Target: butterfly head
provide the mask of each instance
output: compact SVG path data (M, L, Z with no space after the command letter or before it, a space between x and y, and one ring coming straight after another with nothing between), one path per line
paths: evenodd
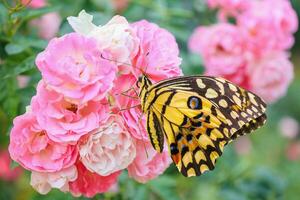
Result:
M152 83L149 78L145 75L141 75L138 79L137 84L136 82L138 89L139 87L140 91L146 89L150 88L148 87L152 85Z
M139 96L142 103L142 109L144 108L143 103L146 99L148 94L148 89L152 84L152 83L148 77L147 76L143 74L143 75L139 77L137 83L136 82L138 89L139 87Z

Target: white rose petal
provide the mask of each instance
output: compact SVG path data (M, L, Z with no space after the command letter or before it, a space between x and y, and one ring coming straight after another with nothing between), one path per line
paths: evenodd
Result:
M69 191L69 182L75 181L77 178L77 170L75 166L73 166L58 172L44 173L32 171L30 185L37 191L42 194L47 194L52 188L56 188L61 190L61 191L65 192Z
M126 129L123 121L121 117L116 115L112 115L107 121L102 123L99 129L90 134L89 138L83 143L79 145L80 159L87 169L98 174L102 176L106 176L110 174L126 168L133 160L136 156L136 152L135 145L129 133Z
M85 10L83 10L79 13L78 17L75 17L71 16L67 18L68 21L71 26L74 30L74 31L83 35L87 35L91 32L98 28L97 26L92 23L93 17L93 16L85 12Z

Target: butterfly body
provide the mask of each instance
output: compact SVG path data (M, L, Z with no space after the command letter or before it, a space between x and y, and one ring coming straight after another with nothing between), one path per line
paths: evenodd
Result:
M204 173L205 171L214 169L217 158L222 155L223 149L225 145L239 136L249 133L265 123L266 119L265 111L267 106L258 96L235 85L225 79L205 76L186 76L168 79L154 84L144 75L139 80L139 84L140 90L139 95L143 112L147 118L147 130L151 142L153 146L158 152L162 152L165 138L166 138L171 156L179 171L185 176L198 176Z

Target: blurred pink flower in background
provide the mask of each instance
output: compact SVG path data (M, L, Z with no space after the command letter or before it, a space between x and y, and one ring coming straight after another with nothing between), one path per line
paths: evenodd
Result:
M109 61L101 58L103 52L99 51L97 40L92 38L88 38L76 33L70 33L58 38L52 39L45 50L39 54L36 59L36 65L41 72L44 80L47 85L54 90L64 95L66 99L76 104L85 103L90 100L100 100L104 98L112 87L116 72L116 66Z
M52 188L56 188L61 190L61 191L65 192L69 191L69 182L75 181L77 178L77 170L75 166L70 167L57 172L39 172L33 171L31 175L31 179L30 183L33 188L37 191L42 194L47 194Z
M44 15L37 19L32 20L30 23L31 26L37 28L38 32L38 36L43 39L47 39L47 40L51 39L56 36L56 35L59 30L60 25L62 20L58 12L52 12Z
M239 13L249 7L250 0L207 0L208 7L212 9L219 9L218 16L221 21L226 21L226 18L229 16L238 16Z
M106 120L102 121L99 128L89 135L89 137L80 142L79 146L79 150L81 158L81 161L86 168L90 171L98 174L102 176L106 176L117 171L124 169L132 162L136 155L136 149L134 141L125 127L124 121L120 115L112 115Z
M287 50L292 47L294 40L293 35L298 28L298 21L296 13L288 0L255 0L251 1L231 0L222 1L214 0L208 0L209 7L219 9L219 12L232 13L237 23L226 24L226 16L223 16L222 22L208 26L201 26L195 29L190 38L188 45L191 51L198 54L202 57L206 75L215 76L221 76L243 87L256 93L260 96L268 103L273 103L281 97L285 95L287 89L293 78L293 66L289 59Z
M69 167L75 163L78 154L77 147L74 145L63 144L54 142L49 139L46 132L42 129L40 127L36 120L35 116L31 113L26 113L19 116L14 119L13 124L14 125L11 131L10 138L9 152L11 157L25 168L31 170L41 172L56 172Z
M288 145L286 149L286 155L289 160L294 161L300 160L300 141L297 141L293 142L289 144Z
M252 143L248 136L242 136L244 137L239 137L234 143L235 151L236 149L237 154L242 155L244 155L249 154L252 148Z
M62 20L58 12L52 12L44 15L37 19L34 19L29 23L31 27L32 27L36 28L38 32L38 36L42 38L42 39L46 39L48 40L52 38L56 35L59 30L60 25ZM20 2L24 5L28 5L29 8L36 9L41 8L47 6L47 0L23 0Z
M294 74L293 69L293 64L288 60L288 55L282 52L273 52L266 56L262 59L251 62L248 67L250 79L249 81L251 86L251 90L260 96L266 101L270 103L274 102L280 97L285 95L289 85L293 79Z
M167 167L171 164L172 161L169 155L167 147L165 146L164 151L161 153L156 152L152 146L150 142L148 142L141 140L137 140L136 145L137 151L138 153L135 159L128 167L128 172L129 176L133 178L137 181L143 183L144 183L155 178L159 175L163 173Z
M117 12L120 12L126 9L128 6L130 0L111 0L113 7Z
M40 8L46 6L47 2L47 0L21 0L21 2L23 5L27 5L32 8Z
M94 196L99 193L103 193L107 191L113 186L116 184L120 171L118 172L113 173L107 176L101 176L95 173L93 173L86 169L82 163L78 162L76 165L78 173L78 177L74 182L70 182L69 187L70 185L70 191L73 195L78 197L79 196L83 195L86 197L90 198Z
M241 31L238 27L228 23L220 23L214 25L205 27L205 26L198 27L190 38L188 43L190 50L196 53L200 54L203 59L204 64L206 68L206 75L212 75L226 77L235 78L237 83L242 84L244 79L242 77L244 76L245 70L243 70L247 64L245 44L245 39ZM239 71L240 73L236 73Z
M25 88L28 84L30 80L30 77L26 75L18 75L17 77L18 87L21 88Z
M241 33L238 27L235 26L228 23L220 23L207 27L203 26L196 29L191 37L189 41L189 47L193 52L200 53L204 60L205 64L209 70L217 71L221 74L231 74L235 72L240 68L244 67L246 63L245 55L245 46L244 48L245 39Z
M246 4L247 6L248 4L248 2L244 0L207 0L207 3L210 8L219 8L229 10L235 10L240 8L244 8Z
M296 119L293 118L288 116L286 116L282 118L281 119L279 122L278 127L280 131L281 135L287 138L292 139L296 138L299 133L300 129L300 126Z
M247 46L254 54L258 56L262 56L266 51L275 50L286 50L292 47L294 42L293 33L295 33L298 27L298 21L296 13L288 0L278 0L274 1L268 0L264 0L260 1L256 0L251 2L247 10L237 17L237 25L243 29L247 35Z
M20 167L16 167L12 169L11 166L10 167L12 161L7 150L1 150L0 153L0 179L7 181L13 181L17 179L22 173L22 169Z

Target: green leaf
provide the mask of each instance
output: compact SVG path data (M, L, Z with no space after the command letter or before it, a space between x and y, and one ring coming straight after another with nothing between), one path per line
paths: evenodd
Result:
M138 188L135 194L133 199L136 200L145 200L149 199L149 189L148 191L144 185L142 185L142 186Z
M20 74L30 70L34 68L35 68L35 63L34 65L35 59L35 55L32 55L24 60L14 67L12 69L12 66L2 66L0 69L0 80L3 80L12 77L14 77Z
M38 38L27 36L26 37L20 34L15 34L11 40L10 38L10 42L5 46L5 52L9 55L15 55L23 52L29 48L34 48L39 50L37 51L39 51L43 50L46 46L48 42L48 41ZM3 40L5 39L4 37Z
M7 9L2 5L4 4L0 4L0 22L1 26L6 23L8 16L8 14ZM0 27L1 30L3 27Z
M10 164L10 169L13 169L20 166L19 163L18 163L14 161L13 160Z
M2 109L0 105L0 126L1 124L0 133L0 143L3 144L5 143L6 134L5 134L8 128L8 124L9 124L8 120L7 115Z
M1 92L3 95L0 100L0 104L3 109L3 112L7 113L7 117L9 121L9 125L11 124L12 120L18 113L18 108L20 100L20 96L19 95L16 91L17 91L17 82L15 78L10 78L3 81L2 80L1 86L2 84L1 91Z
M27 47L27 46L22 45L18 44L10 43L5 46L5 50L8 55L12 55L20 53L24 51Z
M173 199L174 200L179 200L179 198L176 192L176 187L175 189L176 183L172 177L165 176L161 176L161 177L155 180L149 182L150 187L152 191L162 199L165 200Z

